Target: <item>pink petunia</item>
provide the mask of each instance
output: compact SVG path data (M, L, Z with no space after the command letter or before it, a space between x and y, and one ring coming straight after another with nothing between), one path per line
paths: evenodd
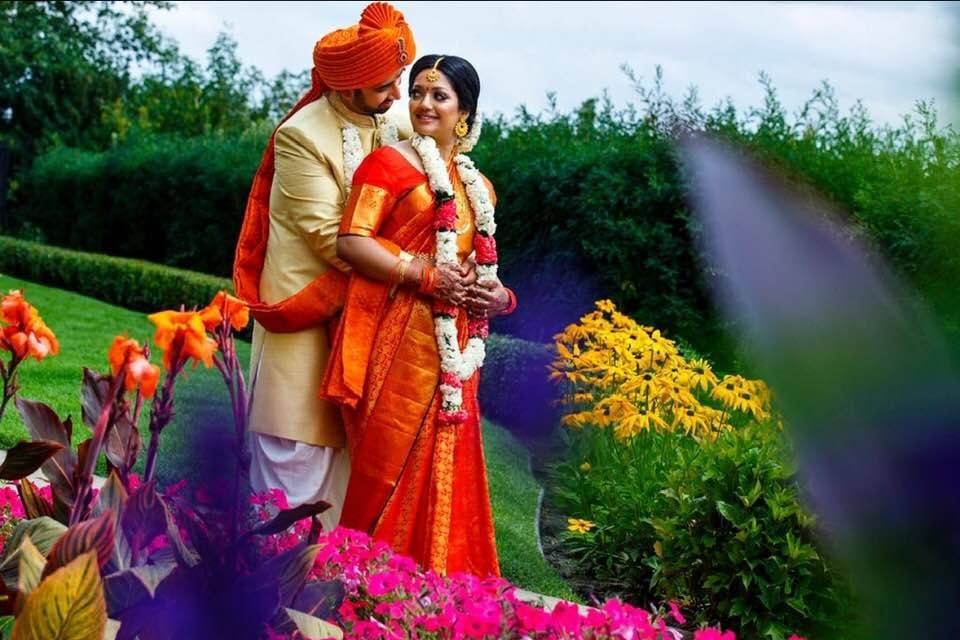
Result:
M682 615L676 602L670 601L668 604L671 614L676 621L680 624L686 624L686 621L683 615Z

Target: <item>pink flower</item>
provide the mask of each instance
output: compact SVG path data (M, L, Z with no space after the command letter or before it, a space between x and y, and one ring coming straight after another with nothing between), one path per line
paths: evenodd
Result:
M485 318L471 318L468 322L468 333L469 337L480 337L486 339L489 334L489 321Z
M520 625L518 631L525 634L536 633L542 633L548 630L551 619L550 615L542 609L518 601L514 606L514 613Z
M455 228L457 213L455 200L451 199L443 202L436 209L434 219L434 229L451 231Z
M573 633L579 629L581 620L580 612L578 606L574 604L561 602L556 605L551 613L551 620L560 630Z
M705 629L696 631L694 635L694 640L736 640L735 634L731 631L722 632L721 630L714 628Z
M455 425L465 423L469 416L469 413L465 410L462 409L456 412L449 412L441 411L439 414L438 419L441 424L448 425Z
M399 586L400 580L396 573L390 572L376 574L370 577L368 582L367 589L368 593L374 597L381 597L393 591Z
M668 604L671 614L676 621L680 624L686 624L686 621L683 615L682 615L676 602L670 601Z
M495 238L478 233L474 238L474 246L476 253L476 260L478 264L487 265L496 264L498 260L497 250Z
M451 372L442 372L440 380L441 384L450 386L456 388L462 388L462 381L459 376L455 373Z

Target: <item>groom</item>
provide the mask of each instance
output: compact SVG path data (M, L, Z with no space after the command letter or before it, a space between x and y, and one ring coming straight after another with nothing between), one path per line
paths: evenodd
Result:
M314 47L313 87L283 120L268 145L251 190L236 253L234 279L237 295L250 305L254 320L250 373L252 404L250 415L251 483L254 492L281 489L291 507L323 499L333 506L320 517L327 531L337 525L349 476L349 462L338 408L320 399L318 394L329 354L333 322L342 307L349 267L336 257L337 232L353 172L362 156L397 137L410 137L409 124L384 115L399 96L402 70L415 59L416 48L412 33L402 14L387 3L376 2L363 9L359 24L327 34Z

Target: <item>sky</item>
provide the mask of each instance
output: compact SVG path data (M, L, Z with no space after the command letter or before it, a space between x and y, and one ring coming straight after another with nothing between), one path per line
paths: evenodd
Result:
M959 122L951 81L960 65L960 5L953 3L913 2L860 3L818 2L655 3L635 2L397 2L392 3L405 14L417 40L418 54L449 53L469 59L477 69L482 82L481 110L511 114L522 104L535 113L548 106L547 92L555 92L559 108L565 112L606 90L620 108L636 98L630 82L620 68L625 62L648 83L661 64L667 92L679 99L690 85L696 86L707 108L730 96L739 109L762 104L763 91L756 78L765 70L789 110L796 111L824 79L831 81L844 112L859 98L878 124L897 124L918 100L935 100L944 119ZM194 2L179 2L174 10L154 12L155 23L191 57L201 62L219 32L228 30L238 42L239 55L245 64L259 67L269 78L284 69L299 71L310 67L313 43L328 31L357 22L366 2Z

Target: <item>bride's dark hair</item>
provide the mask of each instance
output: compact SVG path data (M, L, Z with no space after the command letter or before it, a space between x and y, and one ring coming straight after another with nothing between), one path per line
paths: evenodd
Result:
M447 77L457 95L459 105L462 110L468 111L467 123L471 128L475 120L480 90L480 82L478 74L472 64L465 59L453 55L429 54L418 59L411 69L409 77L409 91L412 91L415 79L423 70L433 68L438 58L442 58L436 69Z

